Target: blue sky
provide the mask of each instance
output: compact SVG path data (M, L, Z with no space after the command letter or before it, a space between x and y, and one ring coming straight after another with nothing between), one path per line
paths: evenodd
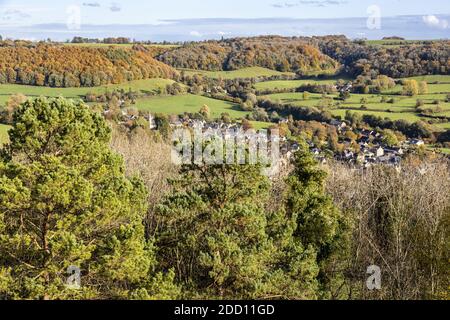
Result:
M112 1L106 0L38 0L0 0L0 25L28 25L46 23L65 23L69 17L68 8L74 5L80 8L82 23L99 25L112 24L156 24L168 19L229 18L251 18L286 17L299 19L322 18L367 17L367 8L374 4L380 7L382 16L413 15L429 15L450 14L450 1L446 0L307 0L146 0L116 0Z
M396 35L411 39L450 39L450 0L146 0L0 0L0 35L7 38L37 40L49 38L62 41L78 36L97 38L122 36L141 40L164 41L175 41L217 39L222 37L249 36L272 34L291 36L305 36L335 34L343 34L350 38L361 38L378 39L382 37ZM379 28L373 29L368 27L369 8L374 5L379 10L381 23Z

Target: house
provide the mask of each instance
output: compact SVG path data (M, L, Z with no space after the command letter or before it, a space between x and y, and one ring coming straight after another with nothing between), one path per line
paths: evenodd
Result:
M388 148L384 149L385 153L388 154L399 155L403 155L404 153L404 149L400 147L396 147L392 148Z
M148 118L149 126L150 130L156 130L157 128L156 122L152 114L149 114Z
M317 160L319 164L323 165L327 164L327 160L326 157L318 157Z
M418 139L414 139L410 141L410 144L416 146L421 146L425 145L425 142L422 140Z
M334 120L331 120L330 125L334 126L341 130L346 128L347 126L346 122L337 120L336 119L332 119Z
M338 91L341 92L349 92L351 91L353 87L353 83L351 82L348 83L342 86L335 86Z
M366 161L366 156L363 154L359 154L357 157L356 161L358 162L356 163L365 163Z
M354 157L354 153L350 151L346 150L344 150L344 158L348 160L351 159L355 158Z
M317 148L315 148L310 151L315 155L319 155L320 154L320 150Z
M381 147L380 147L376 149L375 153L376 157L379 157L377 158L384 156L385 154L385 150Z

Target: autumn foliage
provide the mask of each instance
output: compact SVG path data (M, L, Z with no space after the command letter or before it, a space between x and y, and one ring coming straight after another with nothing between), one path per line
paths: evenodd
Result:
M174 50L169 51L159 56L158 59L163 62L177 68L183 68L215 71L228 70L235 70L247 67L257 66L279 71L284 72L295 72L300 73L330 69L334 69L339 65L336 61L321 53L317 47L313 46L298 38L270 37L256 37L252 38L245 38L229 39L221 41L211 41L200 43L189 44Z
M10 45L0 44L0 84L9 83L56 87L89 87L110 84L116 84L128 81L152 78L174 78L177 74L176 70L154 59L152 52L141 48L117 48L113 47L103 48L76 47L46 44Z

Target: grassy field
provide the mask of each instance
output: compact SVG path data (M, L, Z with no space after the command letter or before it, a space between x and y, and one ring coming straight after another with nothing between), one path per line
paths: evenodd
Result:
M394 112L382 112L376 111L356 110L350 110L353 112L358 113L362 115L372 115L383 118L388 118L392 120L401 120L399 119L405 120L411 122L415 122L421 120L423 120L423 118L416 114L409 112L398 113ZM335 116L340 116L344 119L347 109L336 109L329 111Z
M424 108L435 109L438 105L442 112L433 114L433 116L440 117L450 117L450 102L446 102L447 96L450 92L450 76L438 75L426 76L414 77L413 79L420 81L426 81L428 84L429 93L410 97L401 95L402 91L402 86L398 85L394 88L380 94L351 94L349 99L341 101L336 94L326 96L331 102L330 112L334 115L344 117L347 110L353 111L363 115L366 114L374 115L395 120L402 119L412 122L420 120L429 120L429 118L423 118L416 110L417 101L420 100L424 102ZM263 96L273 101L299 106L310 107L319 107L328 106L329 101L325 101L321 94L311 94L307 100L303 100L303 93L282 93ZM294 81L273 81L257 83L255 86L257 90L294 88L306 83L333 83L335 80L296 80ZM450 122L435 124L436 130L445 130L450 129ZM387 103L389 99L394 99L394 103Z
M148 111L153 113L174 114L183 114L184 112L193 113L199 112L201 108L205 105L209 107L212 117L219 117L223 113L228 113L233 118L240 118L245 117L248 113L239 110L239 106L233 104L225 101L213 99L201 96L186 94L187 95L171 96L162 96L139 99L135 105L136 109Z
M368 40L367 39L366 44L376 46L378 46L399 47L403 45L414 44L419 44L423 43L424 40L398 40L392 39L394 40ZM437 41L439 40L435 40L435 42Z
M413 79L419 81L425 81L430 84L441 83L443 83L450 84L450 75L428 75L424 76L419 76L408 78L409 79Z
M445 123L437 124L435 126L443 130L450 130L450 122Z
M84 47L99 48L105 48L112 46L117 47L128 48L132 48L134 44L113 44L93 43L62 43L63 45L68 46ZM149 45L144 45L145 47L164 48L170 49L175 48L180 46L176 45L170 45L156 44L153 44Z
M211 78L233 79L242 78L250 78L265 77L287 75L292 76L296 75L293 73L285 72L285 73L265 68L259 67L248 67L250 68L245 68L237 70L231 71L207 71L184 69L179 70L184 72L188 75L192 75L199 74Z
M448 84L442 83L440 84L428 84L428 92L425 96L429 98L433 98L431 95L435 95L444 94L448 93L450 88L450 83ZM403 90L403 88L401 85L397 85L393 88L383 92L383 94L396 95L401 95ZM421 98L421 96L416 96L416 98ZM435 97L434 98L439 99L441 97Z
M333 84L337 81L332 79L330 80L306 79L304 80L285 80L287 81L280 80L261 82L257 83L254 85L255 89L260 91L264 90L287 89L294 89L307 84Z
M444 102L450 92L450 76L422 76L413 78L420 81L427 81L429 85L429 94L410 97L401 95L402 87L399 85L392 89L381 94L351 94L349 99L342 101L338 99L338 94L328 95L324 98L321 94L310 94L308 99L303 99L303 93L285 93L263 96L276 102L287 103L297 106L312 107L330 107L330 111L335 115L344 116L346 111L350 110L362 114L369 114L389 118L394 120L403 119L410 121L415 121L423 119L416 111L417 100L423 100L425 108L433 109L437 107L435 103L437 100L442 111L433 116L450 117L450 102ZM162 79L150 79L134 81L117 85L112 85L90 88L56 88L13 85L0 85L0 106L4 104L12 93L21 93L31 97L44 96L51 97L62 96L73 99L78 99L90 92L99 94L116 89L132 90L143 93L154 93L172 83L172 80ZM212 117L218 117L223 113L228 113L233 118L238 119L245 117L248 113L241 111L237 105L223 101L195 95L182 95L180 96L158 96L138 99L136 106L138 109L150 111L154 113L175 114L181 114L185 112L193 113L198 112L203 105L209 105ZM333 84L335 79L316 79L259 82L255 86L257 90L294 88L309 83ZM204 73L211 77L233 78L280 74L279 72L262 68L248 68L235 71L223 72L187 71L194 73ZM450 122L435 125L440 130L450 129ZM382 102L383 97L387 100L393 98L395 103Z
M7 142L8 140L8 136L7 131L8 131L10 127L2 124L0 124L0 146Z
M173 84L174 80L164 79L147 79L145 80L138 80L116 85L109 85L89 88L85 87L79 88L56 88L32 86L9 84L0 85L0 105L3 105L8 99L10 95L14 94L21 93L29 97L36 97L40 96L53 97L61 96L72 99L78 99L90 92L98 94L117 89L131 90L145 93L146 92L154 92L160 88L164 88L169 84Z
M303 93L282 93L280 94L274 94L263 96L263 98L269 99L275 102L279 102L287 104L290 104L301 107L314 107L320 105L323 99L321 94L310 94L309 98L306 100L303 99ZM332 99L336 96L327 96Z
M254 129L257 130L269 129L272 126L276 124L268 122L251 121L251 123Z

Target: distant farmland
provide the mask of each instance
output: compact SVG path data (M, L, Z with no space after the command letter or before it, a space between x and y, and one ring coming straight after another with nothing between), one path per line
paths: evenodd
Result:
M4 104L8 99L10 95L14 94L21 93L29 97L40 97L38 96L53 97L62 96L67 98L76 99L80 99L88 93L94 93L99 94L119 89L129 90L146 93L153 92L164 88L168 85L173 84L174 80L164 79L147 79L145 80L138 80L116 85L109 85L96 87L66 88L56 88L20 85L12 84L6 84L0 85L0 105Z
M8 140L8 136L7 131L8 131L10 127L2 124L0 124L0 146L7 142Z
M284 75L289 76L295 76L295 73L285 72L281 72L265 68L259 67L248 67L250 68L245 68L237 70L231 71L206 71L185 69L181 69L185 74L189 75L193 75L197 74L205 76L211 78L233 79L240 78L254 78L263 77L280 76Z
M135 106L136 108L154 113L173 114L183 114L184 112L193 113L197 113L206 104L209 108L212 116L219 117L223 113L228 113L233 118L243 118L247 113L239 110L239 106L226 101L218 100L196 95L186 94L188 95L151 97L138 100Z

